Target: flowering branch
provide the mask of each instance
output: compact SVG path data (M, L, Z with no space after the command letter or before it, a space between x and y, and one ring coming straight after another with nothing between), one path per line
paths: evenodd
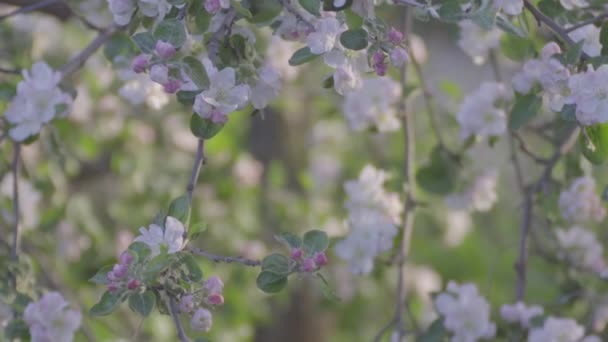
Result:
M297 20L298 21L303 23L309 28L313 30L314 30L314 25L307 20L302 15L293 5L290 0L278 0L280 4L284 7L285 10L293 15L294 15Z
M188 342L190 341L185 332L181 323L178 310L175 301L172 297L169 296L169 309L177 330L178 337L181 342Z
M595 17L572 26L565 29L565 32L569 33L578 29L579 28L592 24L603 21L608 18L608 13L604 13Z
M16 15L23 14L38 10L46 7L58 2L60 2L63 0L43 0L20 8L8 13L4 15L0 15L0 20L3 20Z
M226 263L236 263L241 264L252 267L257 267L261 265L261 261L257 260L249 259L239 256L235 257L217 255L204 251L201 249L193 247L190 247L189 250L192 253L199 256L202 256L212 261L217 263L221 262Z
M18 258L19 228L19 214L20 210L19 205L19 190L18 179L19 171L20 149L20 143L15 142L14 147L14 152L12 164L11 168L13 175L13 213L14 217L13 228L13 240L11 252L11 261L17 262ZM11 273L11 284L14 289L16 289L16 274Z
M198 139L198 145L195 160L187 187L188 198L190 202L192 202L193 192L202 166L205 162L206 156L205 158L204 145L204 139Z
M107 41L119 30L118 26L113 25L108 28L102 31L94 40L90 42L88 46L77 55L65 64L60 70L64 79L84 65L85 62Z
M521 301L524 299L526 286L527 272L528 246L528 237L530 230L534 195L542 190L544 186L550 179L553 169L562 156L566 154L572 147L576 141L580 130L578 126L572 126L568 132L566 140L558 146L546 165L542 174L539 179L528 188L524 196L524 200L522 210L520 228L519 250L517 260L515 264L515 269L517 274L516 295L516 300Z

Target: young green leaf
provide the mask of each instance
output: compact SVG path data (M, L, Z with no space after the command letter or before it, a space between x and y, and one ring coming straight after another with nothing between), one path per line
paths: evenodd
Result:
M259 289L266 293L277 293L281 291L287 284L287 278L286 276L267 271L262 271L258 276L256 280L256 284Z
M303 47L296 51L289 60L289 65L293 66L297 66L311 61L317 58L319 55L314 54L311 52L309 47Z
M93 316L104 316L109 314L116 310L119 304L123 301L125 294L124 292L118 293L113 293L106 291L102 296L99 302L93 306L90 310L90 314Z
M346 31L342 33L340 37L340 41L343 46L348 49L355 50L361 50L366 48L368 44L368 35L366 30L362 28L357 28L355 29L351 29Z
M201 118L198 114L194 113L191 118L190 123L190 127L193 134L198 137L206 140L210 139L220 132L224 125L219 123L214 123L209 119L205 119Z
M154 308L156 300L156 297L154 293L150 291L147 291L143 293L135 293L129 296L129 300L128 303L131 310L138 313L143 317L148 317Z
M177 219L183 223L187 223L189 221L190 213L190 201L187 195L182 195L172 201L169 207L167 215L173 217Z
M510 113L508 125L510 130L516 130L524 126L534 117L540 112L542 104L542 99L535 94L521 95L518 94L516 97L515 103Z
M303 237L303 247L306 254L311 255L315 253L321 252L328 248L329 242L328 236L325 232L318 230L312 230L305 233Z
M275 253L264 258L261 265L262 271L267 271L278 274L286 276L290 273L289 264L289 259L285 256L281 254Z

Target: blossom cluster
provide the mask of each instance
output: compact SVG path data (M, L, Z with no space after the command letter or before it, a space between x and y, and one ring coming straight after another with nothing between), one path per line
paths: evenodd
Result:
M80 311L69 309L69 304L59 292L47 292L36 302L29 303L25 309L23 318L29 327L32 342L46 342L50 341L57 342L69 342L73 340L75 332L79 327L82 319Z
M397 194L387 192L383 186L387 176L385 172L377 169L370 165L366 165L362 171L358 179L347 181L344 187L348 198L345 205L348 212L348 224L350 228L349 234L345 239L338 242L335 248L336 254L342 259L348 262L351 272L355 274L367 274L372 271L375 257L391 249L394 237L398 234L396 224L402 221L400 217L403 206Z
M451 194L446 197L445 201L448 208L461 211L477 211L484 212L489 210L493 207L497 200L497 195L496 191L498 176L497 170L489 169L478 175L469 187L464 192Z
M210 276L205 283L202 289L194 292L183 295L180 299L179 304L179 312L191 315L191 328L195 331L207 332L211 329L212 323L212 312L208 309L214 306L223 305L224 301L224 297L222 295L224 284L220 278L216 276Z
M142 13L145 17L156 18L159 20L165 17L172 7L169 1L163 0L108 0L109 8L116 24L124 26L129 24L135 12L138 11Z
M460 126L460 135L462 140L465 140L471 136L476 136L484 138L488 138L496 136L501 136L506 132L507 126L507 116L505 104L513 98L513 93L511 89L503 84L495 82L483 82L478 90L470 94L465 98L456 115L457 120Z

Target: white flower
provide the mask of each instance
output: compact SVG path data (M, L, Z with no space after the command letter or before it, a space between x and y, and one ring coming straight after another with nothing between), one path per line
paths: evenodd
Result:
M571 319L562 318L558 318L550 316L545 321L543 327L535 328L530 331L528 337L528 342L577 342L584 337L584 328L576 323L578 322Z
M457 120L461 127L461 139L465 140L472 135L483 137L500 136L506 132L506 113L504 109L504 105L500 106L497 102L504 101L510 101L513 97L513 92L502 84L494 82L483 82L479 89L465 98L456 116Z
M400 223L400 216L403 210L403 205L400 200L398 195L394 193L389 193L384 189L383 185L387 178L386 173L368 164L362 170L357 180L352 180L345 182L344 187L346 194L349 197L344 207L351 213L355 213L362 208L376 210L386 215L393 223Z
M573 75L569 80L569 86L571 93L570 97L565 102L576 104L576 116L579 122L585 125L591 125L597 123L602 123L608 121L608 65L603 65L596 70L590 65L586 72Z
M203 118L211 118L215 110L224 116L244 106L249 99L250 88L246 84L236 85L236 74L233 68L227 67L218 72L209 73L210 85L209 89L204 91L196 97L193 110Z
M140 234L134 241L142 242L148 245L151 250L151 256L155 256L160 254L161 247L167 247L167 254L172 254L181 250L184 246L184 237L185 229L182 223L174 217L168 216L165 222L165 230L160 226L155 224L151 224L148 229L141 227L140 230Z
M54 117L64 115L72 102L70 95L60 90L57 86L61 80L61 74L52 70L45 62L37 62L32 67L31 73L27 70L23 71L24 80L19 83L17 89L17 93L13 100L5 112L5 116L9 123L13 125L9 132L12 139L16 141L23 141L29 137L37 134L41 129L43 125L51 121Z
M75 331L77 330L81 322L81 315L79 311L68 309L68 304L65 300L62 295L57 292L47 292L39 301L29 303L24 312L24 319L30 328L31 342L69 342L73 341Z
M150 72L150 79L155 82L159 84L164 84L168 82L169 80L169 70L167 66L163 64L156 64L151 67Z
M33 228L37 226L39 221L39 206L42 196L31 183L23 179L18 179L18 186L20 201L19 201L21 225L24 228ZM3 197L13 199L13 174L9 172L5 175L0 184L0 195ZM9 221L14 222L13 211L12 210L0 213Z
M171 7L167 0L138 0L138 4L139 8L144 16L151 17L158 17L159 20L163 19L166 14L170 11Z
M602 45L600 41L600 35L601 29L592 24L590 24L579 28L569 33L569 36L576 42L584 41L583 46L583 51L591 57L596 57L600 55L602 50Z
M336 69L333 76L335 90L340 94L344 95L348 92L361 88L363 81L362 74L370 71L366 52L362 51L358 51L348 50L341 47L338 47L324 55L324 62L329 66Z
M212 323L212 315L209 310L202 308L198 308L195 312L192 317L191 322L191 328L196 331L207 332L211 329Z
M560 253L560 257L564 258L578 266L588 269L601 271L603 267L603 249L602 245L598 240L594 232L585 229L578 226L574 226L567 230L563 229L558 229L556 232L558 243L563 252Z
M601 200L595 191L595 180L591 177L588 176L575 179L567 190L561 191L559 198L559 208L563 218L568 221L577 223L594 222L601 222L604 218L606 214L606 209L601 205Z
M280 76L276 70L269 66L265 66L259 70L257 83L251 88L251 102L255 109L262 109L266 107L270 101L274 100L279 96L281 85Z
M482 64L485 60L490 50L498 47L499 46L502 33L499 29L495 27L489 31L485 30L470 20L463 20L459 22L460 32L460 38L458 41L458 46L473 59L476 64Z
M381 132L386 132L399 130L400 124L394 107L401 97L401 86L392 79L384 77L365 78L360 89L347 93L344 105L344 113L349 124L352 129L359 131L375 127Z
M115 23L122 26L127 25L130 21L132 16L136 9L135 2L132 0L108 0L109 8L110 12L111 12L114 19Z
M509 15L520 15L523 9L523 0L494 0L494 7L499 10L501 10L505 13Z
M289 65L288 60L298 49L298 44L296 43L284 40L276 36L273 36L269 44L268 49L266 54L267 58L266 59L267 65L271 67L279 73L284 80L292 80L296 78L300 69Z
M132 69L119 70L119 76L121 80L125 81L124 85L119 90L119 95L128 102L133 105L139 105L145 103L150 107L157 110L160 109L169 103L170 99L168 94L164 91L162 86L152 81L148 75L142 73L137 75Z
M583 8L588 6L589 5L587 1L585 0L560 0L561 5L567 10L572 10L576 8L576 7Z
M332 50L338 41L339 34L345 30L345 28L335 17L325 17L327 18L322 18L315 22L315 31L309 34L306 39L307 44L313 54L323 54Z
M453 333L452 341L472 342L481 339L490 339L494 337L496 332L496 325L489 320L490 316L490 305L478 292L477 287L473 284L467 284L459 285L451 280L447 286L447 290L436 297L435 302L437 310L444 318L444 325L446 329Z
M522 327L527 328L530 326L531 320L534 317L542 315L544 312L543 308L535 305L531 306L527 306L522 302L518 302L511 305L506 304L501 307L500 312L501 317L506 321L510 323L519 323Z

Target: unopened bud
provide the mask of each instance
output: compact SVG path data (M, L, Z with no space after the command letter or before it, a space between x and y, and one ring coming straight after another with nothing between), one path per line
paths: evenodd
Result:
M176 92L180 89L181 85L181 83L179 80L175 79L172 79L167 82L163 84L163 88L166 93L172 94Z
M389 41L394 44L398 44L402 42L403 38L403 33L399 31L394 28L391 28L388 32L387 36Z
M213 294L209 296L208 297L207 299L210 304L215 305L223 305L224 301L224 297L220 294Z
M314 258L314 262L319 266L323 266L328 264L328 259L325 253L323 252L319 252L321 253L317 253Z
M176 52L176 48L170 43L160 40L156 42L155 51L157 55L164 59L168 59L174 56Z
M315 270L316 266L315 262L312 258L308 258L306 259L305 259L302 265L302 267L303 271L308 272L312 272Z
M131 66L133 71L137 73L143 73L147 69L149 62L149 56L145 54L140 54L133 59L132 64Z
M138 280L134 278L130 280L129 281L127 284L127 288L130 290L136 289L140 284Z
M290 257L294 260L296 260L300 259L303 255L303 250L300 248L295 248L291 250L291 252Z

